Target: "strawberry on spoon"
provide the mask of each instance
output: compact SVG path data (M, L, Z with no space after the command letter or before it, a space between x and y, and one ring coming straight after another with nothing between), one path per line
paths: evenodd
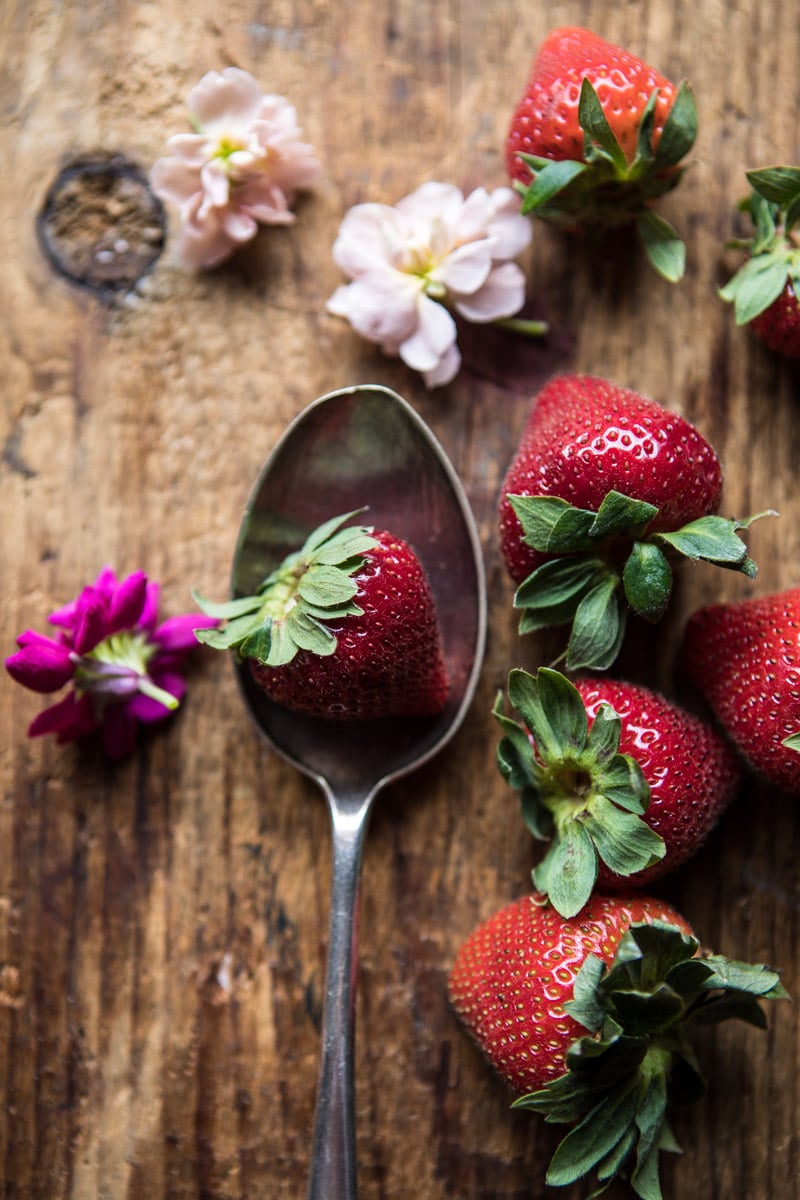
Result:
M224 629L198 630L197 639L217 649L233 649L249 663L256 681L271 699L293 711L329 719L363 720L403 716L430 716L442 710L447 696L447 681L434 600L423 567L408 544L386 531L345 524L358 514L350 513L332 518L318 528L264 580L255 595L216 605L196 596L203 613L228 621Z

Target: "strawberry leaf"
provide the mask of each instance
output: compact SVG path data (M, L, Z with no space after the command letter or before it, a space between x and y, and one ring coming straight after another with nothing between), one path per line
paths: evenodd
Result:
M359 587L346 572L335 566L319 565L315 562L307 569L298 582L297 593L302 599L320 608L333 607L345 604L355 596Z
M584 133L584 159L590 163L599 156L604 158L613 165L617 174L623 177L627 172L627 162L624 152L608 122L597 94L590 81L585 76L582 82L578 108L578 121Z
M572 184L577 178L588 170L587 164L571 160L562 160L558 161L544 160L546 165L538 167L534 180L525 190L521 207L522 214L526 215L542 208ZM533 161L528 155L520 155L529 164Z
M762 964L750 964L727 959L719 955L706 958L706 963L713 968L713 972L706 980L703 986L704 991L719 989L734 991L762 998L786 998L786 993L781 984L778 973L769 969Z
M648 502L633 498L612 489L604 497L589 530L589 537L596 539L607 539L615 537L630 536L646 527L658 513L658 508Z
M570 670L591 669L604 670L613 663L619 651L624 635L626 613L619 600L617 577L610 575L593 586L581 600L576 610L567 649L567 666Z
M299 552L300 557L310 557L325 543L330 541L335 533L348 521L366 510L362 508L331 518L315 529L309 536Z
M585 959L575 979L573 987L573 1000L566 1003L564 1007L571 1017L593 1033L600 1029L605 1019L605 1011L597 996L597 988L605 972L605 966L602 960L589 953Z
M576 979L572 1000L565 1004L566 1011L590 1031L570 1046L565 1057L566 1072L536 1092L520 1097L513 1106L542 1113L550 1123L578 1122L558 1146L547 1174L548 1183L569 1184L595 1170L601 1189L616 1175L628 1176L635 1192L644 1200L660 1200L659 1153L680 1151L669 1123L669 1109L700 1097L705 1086L686 1032L706 1013L752 1020L755 1012L761 1013L756 992L763 998L778 998L783 992L775 973L760 965L730 963L717 957L698 958L698 940L663 922L633 926L624 937L610 966L589 955Z
M800 731L783 739L781 744L791 750L800 752Z
M640 616L653 623L661 619L668 607L672 586L672 570L668 560L661 550L654 544L636 541L625 564L622 577L625 596L632 609Z
M755 568L747 554L747 547L738 535L740 531L746 529L756 517L751 518L743 522L712 515L697 519L677 530L654 534L652 540L659 545L664 545L694 561L704 561L732 569L738 569L749 575L755 574Z
M779 297L785 286L790 273L790 263L785 253L765 253L759 257L749 259L745 265L720 292L721 298L734 301L735 316L737 325L745 325L763 312Z
M542 564L519 586L514 597L514 607L524 610L520 625L520 633L532 632L542 628L568 623L572 620L580 600L597 582L608 574L608 569L600 559L581 556L574 558L560 558Z
M621 810L603 796L598 796L593 801L591 808L583 818L584 828L590 837L601 860L617 875L628 876L646 869L665 857L666 849L663 839L636 814Z
M653 166L655 159L653 147L653 139L655 119L655 107L658 96L658 89L655 89L650 95L641 116L637 133L637 146L636 155L628 171L629 178L637 178Z
M658 169L674 166L687 154L696 140L698 125L696 106L692 89L684 80L679 86L663 128L655 153L654 166Z
M592 840L585 828L578 822L573 821L566 824L555 836L545 857L532 872L533 882L537 889L547 895L550 901L561 916L569 918L576 915L585 905L593 891L598 869L598 856Z
M800 193L786 206L784 212L783 225L785 234L789 234L800 219Z
M324 626L318 619L314 618L297 606L288 615L284 621L276 624L283 624L297 648L308 651L319 656L328 656L334 653L337 644L337 640L333 633ZM278 665L276 662L268 665Z
M212 648L224 650L234 647L245 637L261 627L264 622L258 614L252 614L248 613L229 621L224 628L203 628L195 630L194 634L198 641ZM268 617L266 623L271 623Z
M559 760L570 750L582 750L587 742L588 722L585 707L577 690L566 677L555 671L541 667L535 677L520 668L509 673L508 694L510 702L519 713L535 741L539 752L545 759L551 758Z
M596 514L589 510L578 509L559 497L551 496L525 496L509 495L508 499L522 527L524 543L543 553L568 553L591 548L590 530L596 519Z
M269 659L273 643L273 622L270 617L264 622L252 628L237 641L236 646L239 655L244 658L251 658L260 663L266 665Z
M498 700L493 711L504 733L497 755L499 769L509 785L520 790L524 821L535 838L552 841L549 849L533 872L534 882L562 916L573 916L584 906L596 879L598 855L621 876L647 868L664 855L664 841L640 819L649 804L650 790L639 764L632 757L618 753L621 720L608 704L601 707L589 730L588 714L579 690L564 676L550 668L540 668L535 676L518 669L509 673L508 698L524 720L521 725L504 715Z
M650 789L638 763L632 756L617 753L597 777L595 790L620 807L632 813L641 814L646 811L650 800Z
M606 764L617 754L619 745L621 725L620 718L608 703L603 703L596 715L588 734L587 745L596 761L600 764Z
M634 1120L636 1108L635 1085L627 1080L603 1100L563 1139L550 1162L545 1181L552 1186L566 1186L576 1182L588 1174L619 1145L623 1138L628 1142L627 1134Z
M639 237L649 261L656 271L669 282L677 282L684 276L686 254L684 244L677 233L667 221L650 209L644 211L637 217L636 224Z
M326 521L309 535L301 549L290 554L261 583L253 596L240 597L218 604L207 601L195 593L195 600L202 611L227 622L224 629L197 631L198 639L217 649L235 649L240 658L251 658L268 667L279 667L290 663L300 649L326 657L335 653L337 638L325 623L363 615L363 611L355 601L359 588L355 575L364 567L364 557L381 544L365 526L346 527L346 522L363 510L355 510Z
M355 559L359 559L377 546L376 539L363 529L357 528L345 528L313 551L314 562L321 565L341 565Z
M790 166L778 166L757 169L746 172L746 176L749 182L758 194L780 206L784 206L796 199L800 192L800 167Z
M286 620L276 620L266 625L245 640L240 647L242 657L251 658L266 666L277 667L289 662L295 657L297 645Z
M220 603L210 601L201 596L196 590L192 590L192 598L202 612L209 616L219 619L231 619L248 613L255 612L260 608L262 601L259 596L251 596Z

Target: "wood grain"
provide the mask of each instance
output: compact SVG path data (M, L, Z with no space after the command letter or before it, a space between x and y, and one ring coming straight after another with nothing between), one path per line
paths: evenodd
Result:
M631 637L621 668L693 704L675 649L685 617L699 604L798 584L798 373L737 328L715 292L735 264L724 250L748 167L798 159L800 29L794 4L757 0L561 0L446 0L231 0L6 2L2 32L2 274L2 646L65 602L106 563L161 579L165 613L189 610L191 584L213 595L224 589L242 508L261 463L288 420L316 395L353 382L384 382L409 398L443 441L464 481L481 527L490 586L491 634L479 694L462 732L438 760L384 795L369 831L363 890L357 1060L358 1149L362 1200L540 1200L552 1137L545 1124L509 1110L510 1097L463 1035L446 1004L445 977L459 942L478 920L527 888L534 853L495 766L491 702L511 666L542 662L547 639L519 641L494 531L495 496L534 391L554 371L573 369L609 376L684 412L712 440L726 467L725 511L743 513L774 505L782 517L756 525L749 541L762 570L755 584L709 569L686 570L668 618L656 634ZM41 701L3 678L0 717L7 734L0 759L0 1163L3 1196L22 1200L295 1199L305 1192L319 1034L329 866L327 818L316 791L262 746L248 722L227 664L198 653L184 711L117 769L97 752L25 739ZM688 238L689 272L678 288L658 281L631 248L595 253L540 226L526 260L532 309L552 323L551 338L539 347L473 333L465 344L465 369L449 388L434 393L323 311L340 277L329 252L343 212L363 199L393 202L429 178L493 187L504 183L502 139L535 46L553 25L583 23L696 86L702 128L687 179L662 207ZM203 72L236 64L291 99L327 170L290 229L268 231L242 259L204 277L184 272L170 251L128 299L108 306L57 278L36 244L35 214L62 163L86 151L122 152L147 169L185 122L184 97ZM712 1082L707 1100L677 1122L686 1153L665 1169L666 1197L790 1200L800 1194L800 1028L796 1005L774 1005L767 1034L733 1026L705 1037L700 1055ZM708 846L662 888L716 950L781 966L788 990L800 995L798 804L749 778Z

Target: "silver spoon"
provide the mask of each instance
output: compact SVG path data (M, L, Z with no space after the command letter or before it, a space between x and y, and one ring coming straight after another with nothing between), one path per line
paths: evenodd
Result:
M429 760L451 738L462 721L473 696L483 656L486 622L485 578L479 538L464 490L439 443L415 411L397 394L381 386L361 385L330 393L313 402L289 426L263 468L249 502L239 534L232 575L232 596L252 595L265 576L315 528L333 515L368 507L361 521L391 531L412 545L428 574L439 615L450 688L447 705L439 715L423 720L359 722L326 721L294 714L272 703L254 683L246 664L236 666L239 683L253 720L270 745L320 786L328 803L333 836L330 920L320 1066L307 1200L356 1200L354 1073L353 1061L359 882L364 837L373 801L380 789Z

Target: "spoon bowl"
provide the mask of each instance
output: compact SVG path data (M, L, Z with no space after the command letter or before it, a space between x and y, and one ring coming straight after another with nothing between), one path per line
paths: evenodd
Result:
M429 760L455 734L472 700L482 661L486 623L486 588L479 538L464 490L438 441L409 404L389 389L375 385L360 385L328 394L311 403L289 426L265 464L246 508L234 557L232 596L252 595L262 580L320 524L339 513L364 509L363 522L389 530L412 546L427 573L439 617L449 689L444 710L430 718L368 721L324 720L288 711L270 700L255 682L246 663L236 663L241 692L258 729L282 756L317 783L327 799L332 825L333 849L331 908L319 1082L308 1195L309 1200L356 1200L353 1058L357 906L363 841L373 801L380 789Z

